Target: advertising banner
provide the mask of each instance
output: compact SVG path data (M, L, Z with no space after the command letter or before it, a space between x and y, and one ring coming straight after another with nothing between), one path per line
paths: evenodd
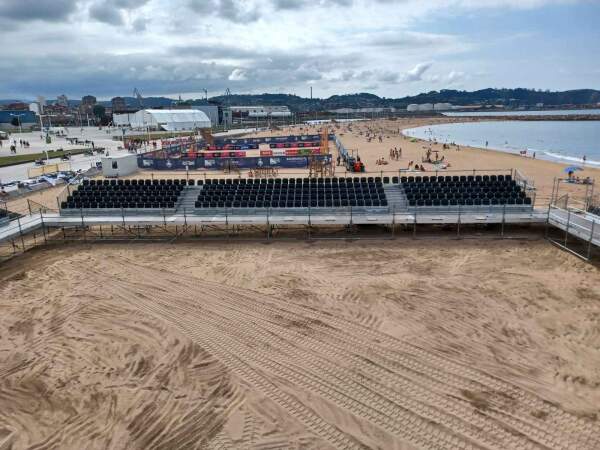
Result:
M205 157L191 158L157 159L140 156L138 158L138 167L151 170L190 170L199 169L220 170L234 166L243 169L251 169L261 167L304 168L308 166L310 158L307 156L284 156L245 157L237 158L211 158ZM332 155L316 155L315 159L330 161Z

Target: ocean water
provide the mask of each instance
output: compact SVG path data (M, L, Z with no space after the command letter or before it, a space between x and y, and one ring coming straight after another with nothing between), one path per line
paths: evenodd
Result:
M456 143L460 145L492 149L518 154L521 150L526 150L529 157L535 152L537 158L546 159L560 162L582 164L585 155L587 165L600 167L600 121L495 121L493 122L481 122L442 124L404 130L404 134L411 137L428 140L436 140L442 143Z
M542 116L565 115L600 115L600 109L577 109L575 110L556 110L534 111L506 111L502 110L494 111L458 112L445 112L441 114L452 117L475 117L498 116Z

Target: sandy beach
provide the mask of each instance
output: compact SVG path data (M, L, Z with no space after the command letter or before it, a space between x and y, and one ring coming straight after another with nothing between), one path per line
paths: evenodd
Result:
M478 118L447 117L439 118L380 120L329 125L329 129L337 135L349 151L357 150L369 173L377 174L383 171L391 173L407 168L410 161L420 165L428 149L437 150L450 164L449 170L485 170L518 169L527 177L535 182L536 194L536 207L546 207L549 202L555 178L566 178L564 171L566 164L520 156L493 150L461 146L459 151L454 145L445 150L442 144L435 144L419 140L413 141L400 133L405 129L441 123L449 123L482 120ZM128 178L183 178L187 176L198 179L224 177L228 176L239 177L237 174L226 175L217 171L195 171L188 174L182 171L141 171ZM61 188L57 188L37 193L33 193L29 196L8 202L8 208L20 212L27 212L27 203L26 198L51 208L56 208L56 196ZM284 128L277 130L251 133L246 136L275 136L297 134L318 134L323 126L307 126ZM585 186L560 183L560 194L570 193L575 199L582 200L585 193ZM600 169L586 167L585 170L577 173L580 178L590 177L600 179ZM305 176L308 170L290 169L279 169L280 176ZM398 160L389 160L389 150L394 147L402 149L402 157ZM341 167L336 167L336 175L353 175ZM379 165L375 162L382 157L389 163L385 165ZM426 170L434 170L434 165L425 163ZM333 144L330 149L335 158L337 153ZM376 136L368 142L367 135ZM382 143L377 139L382 136Z
M599 271L542 241L422 241L400 240L392 242L239 244L202 244L76 245L32 251L0 267L0 372L0 426L16 431L15 450L30 448L145 448L379 448L383 449L450 448L516 449L520 448L593 449L600 447L600 355L600 276Z

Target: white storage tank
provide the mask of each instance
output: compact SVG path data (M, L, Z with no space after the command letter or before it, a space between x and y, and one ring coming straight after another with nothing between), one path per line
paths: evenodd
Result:
M426 104L421 104L418 106L418 110L421 111L433 111L434 107L434 105L430 103L424 103Z
M407 112L415 112L419 110L419 105L415 104L411 104L407 106Z
M444 111L452 109L452 105L449 103L438 103L434 104L434 110L437 111Z

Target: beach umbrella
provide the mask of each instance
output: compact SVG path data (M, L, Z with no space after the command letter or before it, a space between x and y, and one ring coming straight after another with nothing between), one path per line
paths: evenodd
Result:
M566 173L571 173L576 171L580 171L584 170L582 167L578 166L569 166L564 169L565 174Z

